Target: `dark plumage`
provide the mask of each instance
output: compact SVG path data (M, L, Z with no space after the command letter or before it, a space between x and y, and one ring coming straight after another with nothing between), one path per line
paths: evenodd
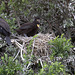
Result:
M10 28L8 24L5 20L0 17L0 34L4 35L6 40L6 42L9 46L11 44L10 37L11 31L10 33Z
M28 37L31 36L35 36L33 35L37 34L39 27L40 22L39 24L40 19L37 17L35 17L35 20L31 23L26 23L22 25L21 26L19 29L16 29L17 33L20 34L24 35L25 33Z

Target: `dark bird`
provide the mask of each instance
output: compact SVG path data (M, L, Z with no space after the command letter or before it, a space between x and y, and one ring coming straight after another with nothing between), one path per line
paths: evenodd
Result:
M0 35L1 33L4 37L5 36L6 43L9 45L11 44L10 35L11 34L9 25L8 24L5 20L0 17Z
M19 29L16 29L16 30L19 35L23 34L21 35L25 35L25 33L28 37L33 36L38 33L39 26L40 22L40 18L39 17L35 17L34 21L31 23L26 23L22 25L21 25Z

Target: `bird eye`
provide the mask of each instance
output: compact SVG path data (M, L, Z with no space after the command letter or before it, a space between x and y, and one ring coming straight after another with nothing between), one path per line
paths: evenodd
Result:
M41 20L37 19L38 22L41 22L39 21Z

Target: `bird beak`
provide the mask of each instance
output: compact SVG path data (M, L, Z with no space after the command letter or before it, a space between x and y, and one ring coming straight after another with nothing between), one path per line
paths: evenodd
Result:
M41 25L37 24L37 27L40 28L40 26Z

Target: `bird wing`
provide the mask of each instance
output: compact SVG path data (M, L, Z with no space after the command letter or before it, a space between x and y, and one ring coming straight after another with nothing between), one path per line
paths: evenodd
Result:
M34 24L32 23L26 23L23 25L21 25L20 29L33 29Z
M5 20L0 17L0 26L4 28L6 31L10 33L10 29L8 24Z

